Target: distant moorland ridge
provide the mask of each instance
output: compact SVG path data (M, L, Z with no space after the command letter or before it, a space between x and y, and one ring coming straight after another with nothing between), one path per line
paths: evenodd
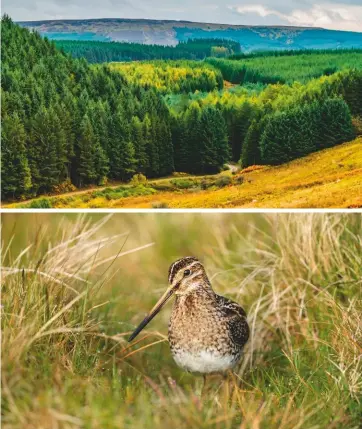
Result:
M253 26L222 24L203 23L184 21L137 19L106 18L104 19L66 20L32 21L19 22L18 24L31 30L36 30L51 39L58 40L71 40L118 41L148 44L169 45L175 45L181 41L198 38L218 38L229 39L239 42L243 51L249 51L274 49L314 49L362 47L362 33L330 30L320 28L285 26Z

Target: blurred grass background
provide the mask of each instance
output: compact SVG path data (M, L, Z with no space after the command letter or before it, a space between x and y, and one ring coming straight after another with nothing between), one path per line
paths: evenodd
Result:
M87 215L63 214L2 214L2 424L5 429L157 428L361 428L362 411L362 216L358 214L314 214L167 213ZM203 261L215 290L238 301L247 311L252 334L241 363L229 380L214 379L205 398L199 398L202 378L179 370L171 357L167 342L167 325L171 304L166 307L134 344L129 345L125 339L166 288L168 267L177 257L194 255Z

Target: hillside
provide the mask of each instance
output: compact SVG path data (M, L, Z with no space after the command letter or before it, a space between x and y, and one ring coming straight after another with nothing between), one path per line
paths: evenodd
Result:
M231 186L218 190L210 190L177 194L167 192L143 197L127 198L117 201L112 207L125 207L144 208L149 207L156 200L171 208L231 208L235 207L254 208L332 208L362 207L362 137L353 141L336 147L319 152L278 167L263 167L259 170L243 173L244 183L237 186Z
M142 163L148 171L147 177L163 176L173 171L173 155L169 115L161 96L155 90L144 91L135 84L130 87L120 73L112 72L106 67L91 68L86 61L72 59L55 48L54 44L29 31L14 24L8 16L2 19L1 33L2 39L2 179L2 198L16 198L23 196L33 196L47 192L66 183L81 186L94 183L100 184L107 177L114 180L128 180L134 172L137 164Z
M362 207L362 137L353 141L336 147L319 152L278 167L263 167L259 170L243 173L244 184L236 186L231 186L218 190L209 190L191 194L175 195L167 193L158 196L160 201L171 208L235 208L239 207L250 208L343 208ZM150 207L151 197L138 197L136 198L129 198L119 202L119 207Z
M205 191L197 194L177 196L167 195L162 195L162 201L170 207L177 208L210 207L225 208L243 207L248 208L362 208L362 137L351 142L313 154L278 167L263 167L259 170L243 174L244 178L244 184L237 186L232 186L216 191ZM139 198L126 200L122 207L143 207L146 202Z
M156 61L92 66L84 59L77 60L57 49L54 43L13 23L6 15L2 21L2 178L2 197L4 201L23 201L38 195L63 193L73 189L106 185L111 182L127 182L140 173L150 179L168 176L175 171L197 176L218 174L229 161L242 164L243 168L254 165L278 165L353 139L355 134L351 118L362 116L362 71L357 69L360 53L354 50L328 54L320 51L311 51L298 55L284 52L279 61L268 53L264 67L250 62L245 69L243 60L219 60L216 66L194 61ZM237 91L221 90L226 74L230 74L230 81L235 82L240 76L245 84ZM271 81L291 82L291 76L298 76L299 82L271 85ZM277 72L280 61L285 68Z
M40 21L18 22L21 26L37 31L51 39L62 40L122 41L146 44L173 45L191 38L226 38L239 42L243 51L267 50L276 49L320 49L362 47L362 33L343 31L337 31L318 28L276 26L272 27L250 26L240 26L225 24L198 23L185 21L176 21L137 19L90 19L86 20L62 20Z
M355 140L308 156L277 167L263 166L247 168L233 177L228 171L214 176L188 176L183 178L159 179L143 185L119 185L97 190L81 191L48 198L37 199L26 203L7 205L13 208L158 208L235 208L239 207L250 208L353 208L362 207L362 136Z

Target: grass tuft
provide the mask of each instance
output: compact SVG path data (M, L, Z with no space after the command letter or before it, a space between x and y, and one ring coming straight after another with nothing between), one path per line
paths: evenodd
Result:
M132 214L77 216L70 214L7 214L3 215L2 286L2 424L5 429L59 428L63 429L106 428L251 428L359 428L362 415L362 327L361 323L362 301L362 217L357 214L215 214L211 215L189 214ZM167 323L170 307L163 310L144 333L131 345L125 339L166 287L168 266L175 258L191 253L203 260L215 290L240 302L247 310L251 333L241 364L224 380L216 376L211 380L204 397L200 397L202 378L180 371L171 358L167 342Z

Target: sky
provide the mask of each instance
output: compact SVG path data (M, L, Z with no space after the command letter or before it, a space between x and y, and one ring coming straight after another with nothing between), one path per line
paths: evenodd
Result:
M8 0L2 0L2 13L7 13L14 21L59 19L114 18L140 18L185 20L203 22L248 25L285 25L319 27L340 30L358 31L362 32L362 0L327 0L320 2L313 0L253 0L139 0Z

